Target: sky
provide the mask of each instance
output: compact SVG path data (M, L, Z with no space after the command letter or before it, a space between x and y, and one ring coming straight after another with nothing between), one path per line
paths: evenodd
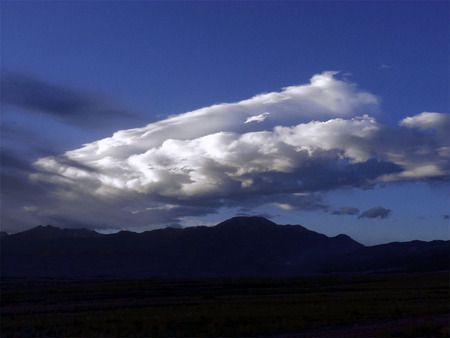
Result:
M46 1L5 1L1 3L1 229L10 233L26 230L39 224L111 232L125 229L138 232L171 226L213 225L234 216L264 216L279 224L299 224L332 237L343 232L366 246L395 241L449 239L449 3L445 1Z

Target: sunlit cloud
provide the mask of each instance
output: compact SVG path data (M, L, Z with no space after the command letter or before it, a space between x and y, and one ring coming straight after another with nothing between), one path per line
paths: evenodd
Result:
M264 121L270 113L269 112L265 112L265 113L254 116L249 117L244 123L257 122L259 123Z
M182 217L203 215L217 211L221 207L234 207L271 205L286 211L327 209L320 193L344 187L360 187L385 182L390 182L448 178L448 138L442 137L449 131L440 125L449 116L437 113L424 113L402 120L400 130L379 124L373 116L379 110L377 97L344 80L338 80L336 72L326 72L313 76L309 84L287 87L279 92L261 94L240 102L219 104L178 115L138 128L118 131L111 137L102 139L61 155L41 158L33 164L38 171L30 177L35 181L52 185L52 194L62 203L70 202L78 206L88 204L84 210L104 210L103 219L121 224L133 219L134 224L178 222ZM98 216L74 215L86 222ZM72 215L78 208L64 207L64 213ZM104 217L111 208L111 217ZM359 217L371 217L364 213ZM430 134L429 128L437 131Z
M402 120L399 124L406 127L411 128L416 128L426 130L435 130L441 132L448 131L450 124L450 119L448 114L442 114L434 112L424 112L412 117L408 117Z
M285 203L272 203L272 205L277 207L283 210L290 211L294 210L294 207L292 205Z

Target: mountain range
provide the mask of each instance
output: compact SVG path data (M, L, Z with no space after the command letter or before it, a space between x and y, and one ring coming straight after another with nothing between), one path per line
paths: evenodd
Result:
M154 277L173 278L222 277L266 277L337 273L358 273L400 271L436 271L449 269L450 241L424 241L397 242L374 246L365 246L345 235L330 237L307 229L299 225L278 225L262 217L235 217L212 227L200 226L181 229L172 227L139 233L124 231L113 234L102 234L86 229L62 229L51 226L40 226L12 235L2 233L0 237L1 249L1 277L30 277L87 278L94 277L117 278L149 278Z

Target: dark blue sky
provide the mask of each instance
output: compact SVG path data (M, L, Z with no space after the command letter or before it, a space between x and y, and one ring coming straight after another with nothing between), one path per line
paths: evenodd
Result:
M365 243L376 243L393 240L448 238L448 117L449 109L449 3L441 1L224 2L103 2L2 1L1 6L2 74L2 229L12 232L44 223L70 227L82 226L100 229L129 227L133 230L145 230L176 222L183 224L212 223L237 214L265 214L278 223L297 223L328 234L346 233ZM205 107L205 117L193 121L188 115L176 129L166 129L166 140L185 141L182 145L158 139L160 143L143 142L140 130L100 144L110 150L107 156L96 158L94 147L82 148L84 144L107 138L117 131L147 126L166 119ZM287 86L301 86L287 109L282 100L261 111L255 100L247 104L219 107L224 120L210 127L217 115L211 105L241 102L262 93L282 93ZM260 131L270 132L274 143L274 154L251 158L239 147L262 146L243 142L237 135L255 136ZM363 124L350 119L367 114L375 121L365 123L377 128L376 135L356 135ZM228 157L206 154L201 138L209 135L216 143L215 153L226 153ZM310 79L327 71L337 71L325 85L313 85ZM167 182L179 182L179 187L189 187L184 178L196 183L179 196ZM331 98L337 102L323 111L310 104L311 100L319 104ZM260 116L261 121L238 125L239 116ZM177 161L190 155L203 161L181 165ZM249 164L246 172L233 169L238 160ZM274 131L276 127L294 128L289 135ZM89 196L92 215L86 215L85 194ZM319 131L310 121L330 122ZM232 139L236 144L237 153L224 148ZM218 131L231 133L226 140L217 138ZM298 157L301 149L309 149L309 158ZM125 142L128 148L117 148L116 140ZM347 140L351 129L359 140ZM156 175L145 170L160 165ZM301 115L283 115L288 108ZM245 191L241 193L233 186L237 181ZM337 118L347 120L347 126L338 125ZM98 189L92 192L80 187L86 185ZM63 155L67 150L81 151ZM367 93L373 101L362 98ZM441 115L418 115L427 112ZM165 165L168 159L177 164Z

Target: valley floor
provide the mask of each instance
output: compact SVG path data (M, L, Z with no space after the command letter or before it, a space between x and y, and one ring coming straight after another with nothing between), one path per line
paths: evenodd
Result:
M145 280L59 280L1 279L1 337L61 336L68 337L82 337L217 336L267 336L284 337L307 336L311 337L324 336L330 337L347 336L367 337L372 336L418 336L449 337L449 276L448 272L420 274L391 274L348 276L327 276L259 279Z

